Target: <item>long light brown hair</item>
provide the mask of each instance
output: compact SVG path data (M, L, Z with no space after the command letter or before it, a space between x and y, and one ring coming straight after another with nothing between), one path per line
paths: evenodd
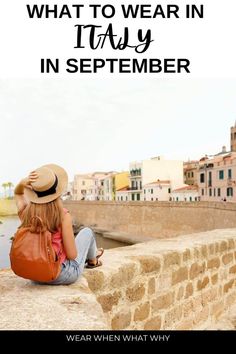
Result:
M40 228L40 224L39 217L42 221L44 226L43 230L47 230L53 233L57 232L61 226L62 216L62 203L59 197L57 199L51 202L42 204L38 204L30 202L31 203L27 206L22 214L22 222L19 228L24 227L30 227L31 232L39 232Z

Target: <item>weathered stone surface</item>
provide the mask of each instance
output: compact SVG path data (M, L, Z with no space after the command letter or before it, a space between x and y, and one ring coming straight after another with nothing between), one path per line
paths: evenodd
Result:
M85 273L85 276L88 282L89 288L92 289L90 290L95 292L98 290L102 289L104 285L104 282L105 278L103 272L98 270L94 270Z
M151 295L155 293L156 289L155 283L156 281L155 277L151 277L153 278L149 279L148 284L148 294Z
M185 294L185 298L186 298L190 297L193 293L193 284L192 283L188 283L186 287Z
M142 299L145 293L145 287L143 283L139 284L137 284L132 287L127 288L126 292L126 296L127 298L130 302L134 302Z
M137 259L141 264L141 268L142 272L146 273L155 272L159 272L160 270L161 265L160 262L160 258L158 257L153 256L149 255L151 256L141 256L137 257Z
M195 262L195 263L192 264L190 268L190 278L191 280L197 277L204 272L204 263L202 263L200 264Z
M228 253L222 256L222 260L223 264L227 265L228 264L232 262L233 260L233 253Z
M210 259L207 263L207 268L210 269L216 268L216 269L220 267L220 259L217 257Z
M164 259L164 263L163 268L164 270L172 266L176 265L180 266L181 264L181 255L177 252L170 252L166 254L164 254L163 259Z
M224 293L226 293L233 287L234 283L234 279L232 279L224 285Z
M115 315L112 319L111 324L112 329L114 330L118 330L125 329L130 325L131 321L131 311L127 310L129 311L121 311Z
M155 299L152 302L152 310L155 312L161 310L159 309L164 309L169 307L169 306L173 304L174 300L174 293L172 292L170 292L159 296Z
M230 266L229 273L234 274L236 273L236 265L235 265L231 267Z
M134 316L134 321L142 321L146 319L149 315L150 309L150 303L148 302L145 303L140 305L135 309Z
M207 276L205 277L201 280L198 280L197 285L197 289L200 290L204 289L209 283L209 277Z
M89 289L86 281L83 277L77 282L70 286L59 286L37 285L27 280L22 279L16 276L10 271L0 271L1 294L0 301L0 330L83 330L108 329L109 326L102 310L101 306L97 303L95 295Z
M108 312L111 311L113 306L118 304L119 300L121 296L121 292L120 291L116 291L114 292L109 294L109 293L104 295L98 296L98 298L97 299L100 304L101 305L104 312Z
M144 330L157 330L161 329L161 323L162 321L161 316L156 316L154 317L150 320L146 322L144 326Z
M186 267L182 267L180 268L176 271L172 273L172 285L174 285L187 279L188 279L188 268Z
M217 273L213 275L212 274L211 281L212 285L215 285L218 281L218 274Z

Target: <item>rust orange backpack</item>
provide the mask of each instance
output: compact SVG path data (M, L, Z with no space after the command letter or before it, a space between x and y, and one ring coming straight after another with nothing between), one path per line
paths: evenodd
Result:
M44 231L44 226L41 218L36 216L31 219L36 218L39 220L39 232L30 232L31 227L20 228L14 236L10 252L10 257L11 267L14 273L19 276L31 280L43 282L48 282L57 278L61 269L60 261L52 245L52 235L48 230Z

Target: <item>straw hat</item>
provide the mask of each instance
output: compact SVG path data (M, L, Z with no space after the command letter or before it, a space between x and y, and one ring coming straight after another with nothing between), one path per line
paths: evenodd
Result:
M28 200L34 203L41 204L48 203L56 199L61 196L66 189L68 184L68 176L65 170L61 167L57 165L53 164L49 164L41 167L35 170L38 175L37 181L30 183L33 189L25 188L25 194Z

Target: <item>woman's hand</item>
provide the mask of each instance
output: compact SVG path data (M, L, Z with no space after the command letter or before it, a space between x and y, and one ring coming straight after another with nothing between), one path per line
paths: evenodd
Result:
M31 184L32 183L36 181L38 177L38 175L35 171L31 171L33 172L30 172L29 176L23 179L20 183L24 188L27 188L32 190L33 188Z

